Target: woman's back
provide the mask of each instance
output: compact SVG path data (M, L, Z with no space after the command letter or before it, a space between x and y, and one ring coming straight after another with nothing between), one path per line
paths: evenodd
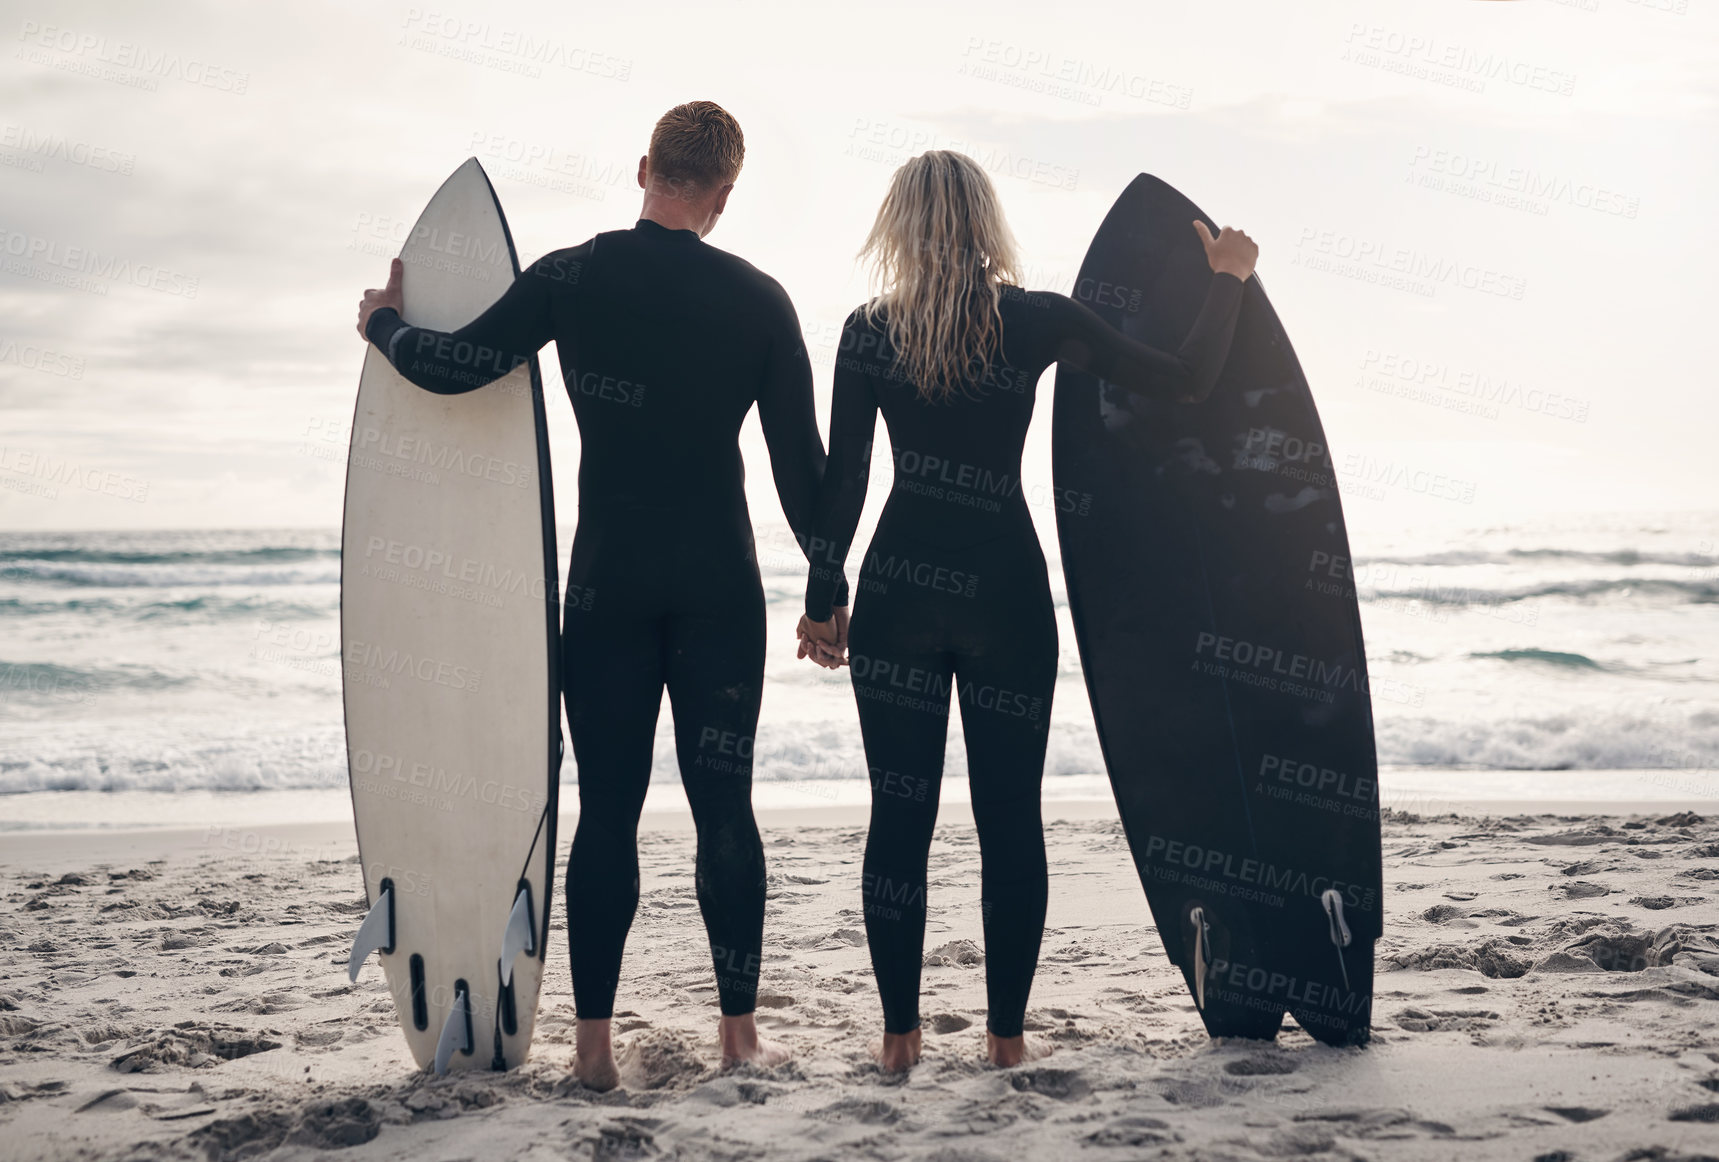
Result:
M952 547L977 543L1030 528L1021 477L1023 447L1034 407L1037 381L1048 365L1045 322L1053 297L1006 288L999 304L1004 342L999 356L942 399L932 398L901 372L883 319L868 320L864 311L855 311L844 330L836 374L848 382L844 400L864 407L867 393L882 413L888 429L894 480L884 525L894 535ZM863 380L864 387L856 390L853 379Z
M887 310L855 310L844 326L833 391L830 442L806 611L815 622L824 620L864 504L876 413L882 411L888 428L895 480L873 546L933 547L954 565L953 554L1007 537L1039 553L1022 480L1022 454L1040 377L1052 362L1066 362L1140 394L1166 399L1199 398L1214 384L1232 335L1243 284L1231 275L1215 275L1203 311L1182 347L1172 354L1138 344L1113 329L1088 308L1061 294L998 287L997 317L1001 335L988 360L975 360L965 381L944 391L929 391L913 379L891 341Z

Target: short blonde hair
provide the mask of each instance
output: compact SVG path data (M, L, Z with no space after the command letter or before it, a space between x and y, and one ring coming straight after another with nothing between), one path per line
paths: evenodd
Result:
M741 129L734 117L713 101L694 101L673 107L659 119L649 140L648 167L656 177L696 186L701 190L714 190L735 181L743 165L744 141Z

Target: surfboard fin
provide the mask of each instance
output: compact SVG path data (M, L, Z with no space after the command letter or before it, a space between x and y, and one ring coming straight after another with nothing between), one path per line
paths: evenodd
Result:
M521 953L534 954L536 950L535 943L536 927L534 921L529 884L523 884L518 892L505 929L498 968L501 982L504 987L511 985L515 960Z
M1204 1011L1204 990L1209 964L1209 936L1202 907L1196 906L1189 912L1189 920L1194 930L1193 972L1196 1004L1200 1010Z
M1335 889L1327 889L1322 893L1321 902L1328 918L1330 940L1336 948L1341 972L1346 990L1350 988L1346 965L1341 951L1352 943L1352 935L1344 916L1344 907L1341 894Z
M445 1075L449 1062L456 1051L471 1053L475 1048L472 1024L469 987L464 980L456 981L454 1003L449 1012L438 1040L434 1062L434 1071L438 1076Z
M394 891L392 881L385 879L382 883L380 893L361 924L354 941L349 957L348 970L349 980L355 983L364 962L372 952L393 953L395 944Z

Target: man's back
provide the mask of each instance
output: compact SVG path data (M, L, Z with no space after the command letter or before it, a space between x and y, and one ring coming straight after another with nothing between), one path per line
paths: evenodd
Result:
M578 246L552 252L530 266L489 312L438 345L408 332L395 340L397 364L404 375L431 391L470 390L470 374L461 374L460 361L505 369L553 338L581 432L580 503L681 510L744 506L738 429L757 400L791 520L811 498L800 496L806 458L823 459L810 418L810 371L793 307L778 283L743 260L703 242L694 233L641 220L633 229L602 233Z

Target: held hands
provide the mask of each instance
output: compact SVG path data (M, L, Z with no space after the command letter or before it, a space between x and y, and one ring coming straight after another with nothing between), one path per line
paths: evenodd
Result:
M389 278L385 287L381 289L367 289L363 294L359 308L357 328L361 338L367 338L367 328L371 315L376 311L385 307L394 309L397 313L403 309L402 282L403 264L399 258L394 258L391 262Z
M1215 238L1203 221L1195 220L1193 226L1205 249L1213 273L1230 273L1244 282L1253 272L1259 251L1258 245L1244 232L1225 226Z
M846 606L836 606L831 619L823 622L813 622L803 614L797 627L798 647L797 658L808 658L816 664L833 670L849 664L846 656L848 629L848 612Z

